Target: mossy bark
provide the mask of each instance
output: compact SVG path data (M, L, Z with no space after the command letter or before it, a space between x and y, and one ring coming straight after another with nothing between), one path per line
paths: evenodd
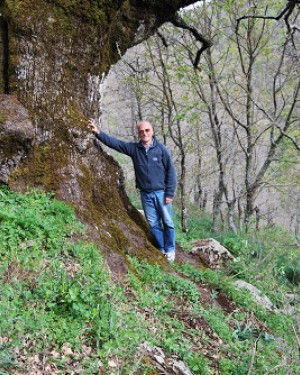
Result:
M0 154L0 178L5 168L5 178L1 179L12 188L21 191L29 188L38 188L48 191L54 191L57 198L72 203L80 217L89 224L90 232L99 242L102 249L123 255L128 252L140 254L151 258L151 253L156 251L147 240L143 220L131 206L120 182L120 169L118 164L102 150L101 146L87 130L87 117L99 117L99 109L101 77L126 49L146 38L163 22L169 20L179 7L195 2L184 0L170 0L166 1L100 0L85 1L73 0L1 0L0 5L1 21L0 25L1 71L0 88L3 100L0 117L0 144L3 150ZM5 110L13 106L11 97L17 100L16 106L23 106L30 125L30 141L22 142L22 133L18 127L18 117Z

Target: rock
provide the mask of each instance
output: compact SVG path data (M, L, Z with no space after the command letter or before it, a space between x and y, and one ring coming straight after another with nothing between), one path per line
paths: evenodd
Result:
M179 360L176 356L170 356L166 358L166 356L163 350L159 347L150 347L147 342L145 342L141 345L140 350L149 357L153 357L158 364L164 368L172 368L172 369L176 374L185 375L193 375L189 368L185 365L183 361Z
M279 312L279 311L276 306L272 303L268 297L263 295L261 291L251 284L248 283L242 280L237 280L239 281L234 282L234 284L237 288L241 289L245 289L249 291L257 303L265 307L267 310L272 311Z
M230 252L223 246L217 241L211 238L193 242L192 243L193 247L191 253L200 257L203 262L210 268L214 269L219 268L222 266L225 266L228 261L232 261L235 259Z
M165 354L163 350L159 347L150 347L147 342L145 342L141 345L141 349L142 349L149 353L155 355L153 356L158 356L163 358L163 359L165 358Z
M165 362L163 357L162 356L154 355L155 360L161 365L163 365Z
M300 314L294 316L294 320L296 324L297 325L299 330L300 330Z
M279 310L285 314L291 315L298 330L300 330L300 310L298 305L300 301L300 295L297 291L296 293L288 293L285 295L288 302L289 303L284 304L283 308Z
M293 304L300 303L300 293L286 293L286 298L288 299L289 303Z
M36 242L34 240L30 240L26 242L19 243L20 248L24 249L27 248L31 248L35 246Z
M180 374L185 375L193 375L191 371L189 369L184 363L184 362L178 360L174 360L173 366L173 370L176 371L176 370L179 371Z

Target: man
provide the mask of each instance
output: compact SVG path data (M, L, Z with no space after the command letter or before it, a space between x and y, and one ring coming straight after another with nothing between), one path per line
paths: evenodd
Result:
M111 136L99 130L94 121L90 119L88 125L97 138L107 146L131 157L133 161L137 187L140 191L141 201L150 230L156 241L156 246L167 258L169 262L174 262L175 258L175 232L173 220L172 203L174 197L176 185L176 175L175 168L169 153L164 145L158 142L155 137L152 125L147 121L143 121L139 123L137 129L140 142L125 142Z

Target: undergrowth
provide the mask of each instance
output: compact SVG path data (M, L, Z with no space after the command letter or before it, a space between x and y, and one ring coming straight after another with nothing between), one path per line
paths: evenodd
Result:
M249 294L236 289L229 278L210 270L203 270L187 264L173 266L177 274L167 273L160 267L151 265L144 261L139 262L135 259L131 259L139 276L129 274L130 285L138 292L137 305L139 309L146 309L149 313L149 305L152 313L152 320L159 316L159 320L156 324L161 333L160 337L156 337L156 344L170 351L178 353L193 368L192 362L195 357L200 356L201 360L198 370L194 369L196 374L214 373L231 374L248 374L254 345L258 347L255 359L255 374L287 374L288 367L280 369L282 361L280 353L282 349L280 345L284 342L285 354L294 359L295 354L294 349L295 338L292 331L292 320L285 315L267 311L253 302ZM199 284L208 284L225 293L237 306L236 310L227 315L219 306L205 306L201 304L201 294L198 287ZM190 320L202 318L208 323L215 336L208 336L204 328L201 333L188 325L182 326L182 319L178 321L178 317L184 318L188 314ZM218 356L219 366L216 370L203 355L205 346L214 355ZM254 312L259 320L259 324L252 327L250 316ZM217 340L221 340L222 344L216 348L211 347L211 343ZM290 365L290 372L297 368L295 363ZM271 334L263 327L269 327ZM281 338L278 342L277 337Z
M246 233L242 227L237 234L227 231L221 231L214 233L211 231L212 221L206 214L194 208L193 211L194 216L188 219L188 233L183 233L180 228L180 215L178 210L175 215L176 231L176 240L185 250L189 251L193 246L193 241L208 238L212 238L218 241L229 250L236 260L230 264L226 272L234 277L239 278L254 285L264 293L269 296L279 308L287 302L284 296L286 292L297 293L300 287L300 249L294 238L283 228L273 227L265 228L259 231L251 229Z
M53 199L53 195L32 191L22 195L0 187L0 302L0 374L20 374L35 373L52 374L152 374L158 371L141 346L162 348L167 360L183 361L194 374L204 374L246 375L250 372L254 374L296 374L299 369L297 362L291 319L286 315L266 311L255 303L247 292L237 290L233 283L237 275L265 286L265 281L254 278L254 271L247 274L245 264L251 259L262 259L248 251L250 245L245 246L245 238L241 235L237 241L240 245L235 254L238 259L227 274L219 271L203 270L188 264L177 264L167 269L128 257L131 266L126 281L120 285L112 282L100 249L85 235L85 228L75 217L71 206ZM236 309L226 314L219 305L202 303L202 287L207 287L213 300L222 292L236 305ZM209 222L206 218L202 224L198 221L199 231L204 234L209 230ZM280 273L274 273L272 283L278 278L283 281L286 291L290 285ZM267 291L274 302L280 303L280 292ZM264 241L256 251L270 250ZM220 241L225 244L227 236Z
M106 368L109 362L116 354L126 359L139 344L140 328L136 324L138 317L133 318L123 312L127 309L124 299L123 290L111 283L104 261L98 248L85 237L85 228L76 219L71 206L53 199L51 195L34 191L22 195L0 188L0 235L1 253L0 276L1 287L0 296L0 337L2 348L0 360L0 370L4 374L7 367L11 371L16 365L21 373L28 373L26 367L22 367L22 361L26 356L31 357L35 354L44 355L59 368L66 368L64 361L55 357L54 353L60 352L67 344L80 365L73 365L81 368L81 373L99 373L99 363ZM88 357L82 347L83 343L87 348L94 348ZM36 367L40 360L36 357Z

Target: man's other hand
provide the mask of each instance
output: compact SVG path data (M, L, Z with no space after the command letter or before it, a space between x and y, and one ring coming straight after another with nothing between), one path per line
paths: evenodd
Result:
M99 134L99 129L95 123L93 119L89 119L88 124L88 126L93 133L95 134Z
M165 203L168 204L173 202L173 198L167 197L165 197Z

